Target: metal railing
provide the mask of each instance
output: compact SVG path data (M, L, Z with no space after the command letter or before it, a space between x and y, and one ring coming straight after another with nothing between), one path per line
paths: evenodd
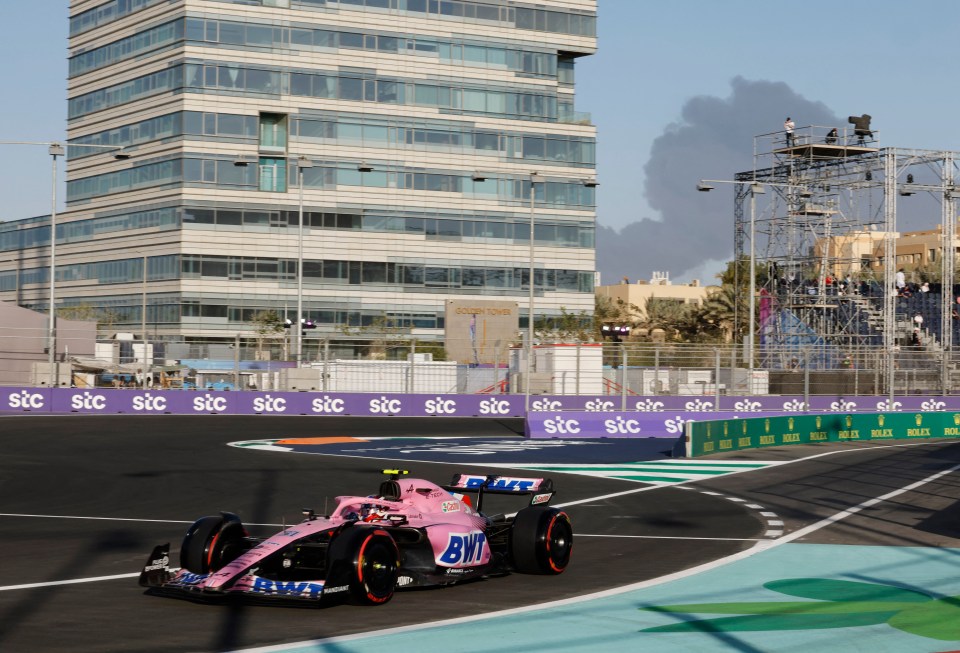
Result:
M447 361L443 343L395 335L368 336L308 335L304 341L303 365L297 367L288 338L239 334L230 342L148 339L146 345L137 337L91 341L88 330L75 333L59 328L54 371L49 368L46 331L42 328L27 329L7 328L0 334L0 386L48 386L53 378L58 387L139 387L232 390L312 390L328 392L386 392L484 394L524 394L528 352L521 342L498 342L496 348L474 348L471 362ZM752 373L742 346L661 342L592 343L571 341L534 344L529 387L531 395L685 396L782 395L960 395L960 353L942 349L931 341L918 345L907 344L889 349L867 346L840 348L822 343L784 347L757 346Z

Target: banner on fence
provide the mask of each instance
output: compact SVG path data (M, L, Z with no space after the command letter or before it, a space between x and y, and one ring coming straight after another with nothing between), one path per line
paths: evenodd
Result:
M960 437L960 412L899 412L867 414L832 414L777 416L758 418L712 420L686 423L687 457L695 457L714 453L783 445L847 441L904 440L943 437Z

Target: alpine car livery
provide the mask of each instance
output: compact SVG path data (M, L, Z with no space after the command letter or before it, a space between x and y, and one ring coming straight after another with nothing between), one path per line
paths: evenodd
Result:
M548 505L554 493L551 479L456 474L449 486L441 487L427 480L403 478L405 470L384 470L390 477L381 484L377 496L336 496L336 508L326 517L305 510L306 519L268 538L250 537L237 515L227 512L198 519L189 527L180 549L180 568L170 567L169 543L155 547L141 573L139 583L153 593L203 600L214 600L240 595L267 600L309 601L342 600L373 605L389 602L396 588L446 585L474 578L507 573L560 574L567 568L572 549L573 531L567 514ZM482 508L484 493L531 496L529 503L512 517L484 515Z

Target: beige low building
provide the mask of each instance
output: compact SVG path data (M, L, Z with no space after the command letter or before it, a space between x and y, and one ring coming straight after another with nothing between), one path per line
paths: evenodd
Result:
M719 290L719 286L704 286L697 280L682 284L674 284L670 281L668 272L654 272L650 281L639 280L635 283L631 283L626 279L621 283L596 287L596 295L603 297L607 297L618 304L621 300L625 305L632 305L636 307L635 315L641 321L646 318L646 312L647 300L652 299L671 301L683 304L691 304L702 305L705 298L713 292Z
M834 276L843 277L847 275L857 276L862 271L882 272L883 265L885 232L877 230L861 230L842 235L834 236L827 240L829 246L827 257L832 263L827 267ZM898 233L894 233L895 247L896 267L909 271L928 266L940 266L942 259L942 227L938 225L935 229ZM824 239L820 239L814 248L816 257L822 257ZM954 243L954 255L960 254L960 237Z

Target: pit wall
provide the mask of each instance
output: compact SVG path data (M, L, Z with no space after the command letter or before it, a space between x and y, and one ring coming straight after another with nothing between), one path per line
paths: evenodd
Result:
M716 453L785 445L849 441L913 440L948 437L960 438L960 412L898 412L865 414L807 414L758 418L713 420L686 423L686 457L697 457Z

